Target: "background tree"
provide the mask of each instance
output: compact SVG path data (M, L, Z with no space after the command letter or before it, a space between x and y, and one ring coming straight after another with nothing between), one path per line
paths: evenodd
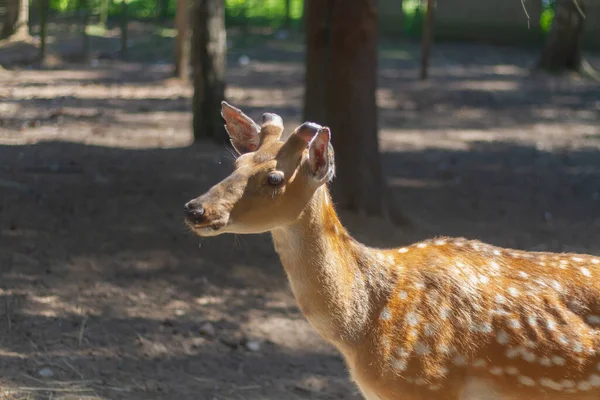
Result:
M428 75L429 63L432 43L433 41L434 20L434 16L435 0L427 0L427 8L425 22L423 28L423 35L421 41L421 60L420 79L423 80L427 79Z
M46 62L47 48L47 32L48 18L49 4L49 0L40 0L40 45L38 59L39 64L42 65Z
M225 95L226 53L226 36L224 16L224 0L196 0L193 11L192 36L192 60L194 93L193 100L193 130L195 139L210 138L217 140L224 139L224 131L223 124L220 114L221 103Z
M585 16L585 7L584 0L556 0L556 6L555 15L539 60L539 68L550 71L556 72L560 72L569 70L574 71L580 71L582 67L582 53L581 49Z
M121 0L121 17L120 21L121 35L120 55L124 60L127 56L128 50L128 26L129 22L128 7L127 0Z
M0 33L0 38L4 39L13 36L20 39L29 37L29 30L28 26L29 18L29 0L7 0L6 4L6 8L2 30Z
M343 209L364 212L370 215L390 215L397 223L404 218L392 206L383 176L379 149L376 96L377 80L377 13L376 0L365 0L346 2L331 0L308 0L306 20L307 39L304 119L329 126L332 131L332 139L336 152L337 176L332 186L332 191L337 205Z
M175 25L177 32L175 44L175 52L174 75L179 78L185 80L189 77L190 44L189 31L189 21L190 17L189 10L189 0L177 0L177 4L175 20Z
M84 15L83 16L81 31L82 37L82 45L81 56L83 61L87 61L89 59L90 47L90 38L87 32L87 28L90 22L91 17L92 13L91 0L79 0L79 4L80 8L83 8Z

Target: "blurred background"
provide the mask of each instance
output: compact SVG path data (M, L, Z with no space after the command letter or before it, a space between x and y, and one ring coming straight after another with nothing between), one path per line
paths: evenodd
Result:
M268 235L195 238L183 224L183 205L230 173L233 159L220 116L220 101L225 99L258 121L265 111L282 115L287 134L306 119L329 125L332 131L339 174L331 188L343 222L357 239L372 246L399 246L436 235L462 236L517 249L600 253L600 3L589 0L369 0L352 2L335 0L0 0L0 399L261 399L360 399L338 354L315 334L298 310Z

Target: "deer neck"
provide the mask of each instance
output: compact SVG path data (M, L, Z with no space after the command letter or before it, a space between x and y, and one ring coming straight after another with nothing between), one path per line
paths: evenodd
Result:
M332 205L332 201L326 186L322 186L316 191L296 222L273 230L272 235L276 251L279 255L289 280L292 291L302 312L314 328L325 338L336 344L351 343L362 338L368 325L368 320L371 313L371 302L372 294L364 276L362 265L370 258L370 250L353 239L343 227Z

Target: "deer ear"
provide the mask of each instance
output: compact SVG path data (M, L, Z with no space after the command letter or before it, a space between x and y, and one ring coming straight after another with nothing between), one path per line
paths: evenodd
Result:
M226 123L225 128L230 138L232 145L239 154L255 151L259 148L260 140L259 134L260 132L260 127L250 118L239 109L223 101L221 114Z
M330 129L326 127L321 127L316 134L311 140L309 144L309 156L308 160L310 172L316 180L321 181L326 177L328 181L332 178L335 172L334 167L333 152L330 148L331 134Z

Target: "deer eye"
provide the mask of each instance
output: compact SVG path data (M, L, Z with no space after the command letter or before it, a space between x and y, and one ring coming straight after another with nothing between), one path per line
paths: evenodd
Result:
M277 186L281 184L283 181L283 176L281 173L273 172L268 175L268 183L273 186Z

